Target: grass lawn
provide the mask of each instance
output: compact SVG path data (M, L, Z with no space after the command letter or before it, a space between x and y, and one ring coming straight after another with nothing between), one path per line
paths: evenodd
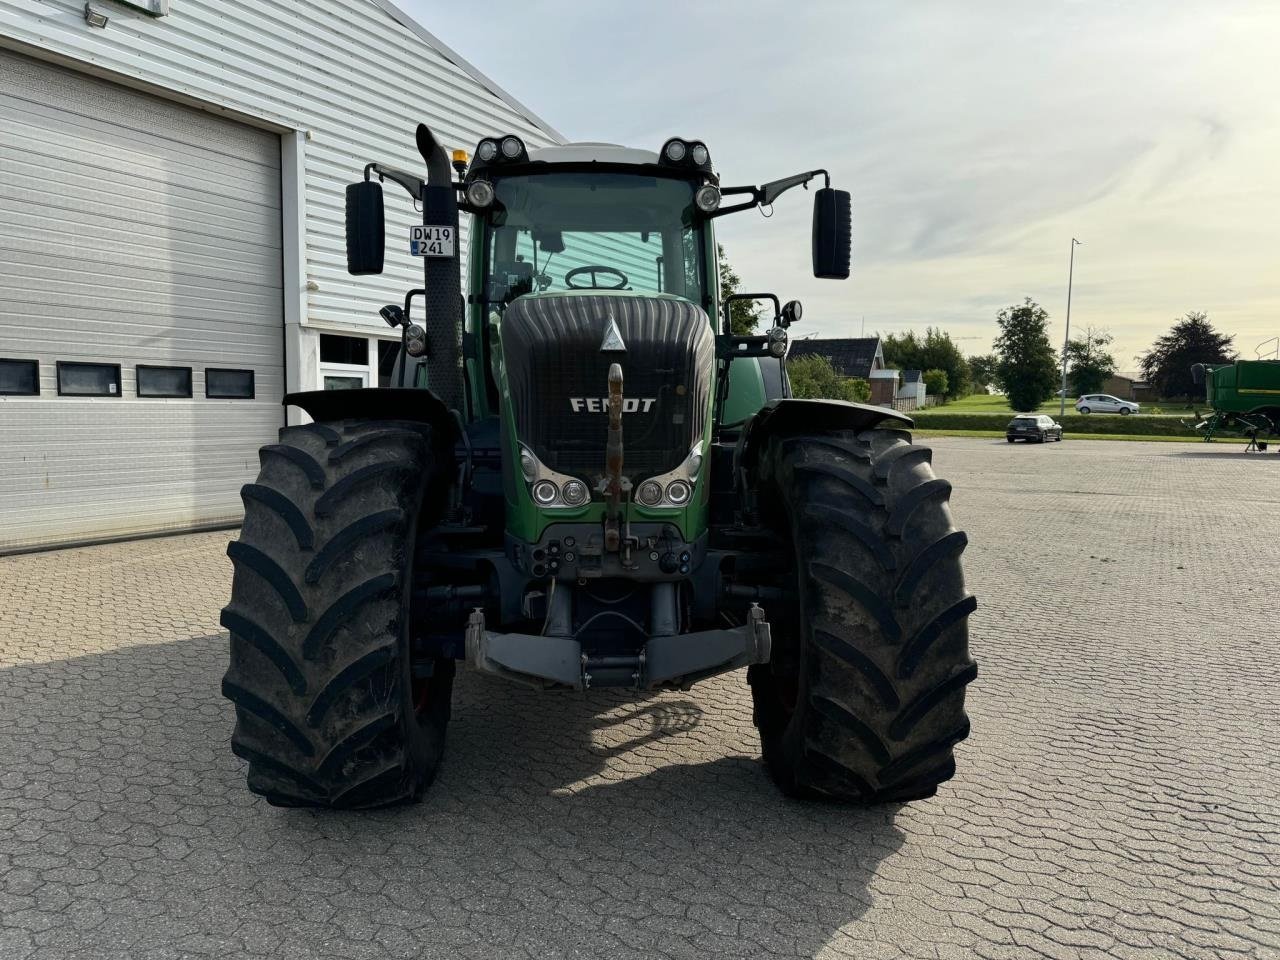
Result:
M1203 439L1196 435L1132 435L1110 434L1073 434L1067 432L1064 439L1079 440L1129 441L1200 443ZM961 437L1002 439L1006 436L1003 431L985 430L962 430L931 428L915 428L912 434L920 438L939 437ZM1243 444L1247 442L1246 438L1219 436L1214 442Z
M975 394L944 405L928 408L929 415L954 414L971 414L996 413L1012 416L1015 412L1009 407L1007 397L1000 395ZM1141 402L1141 413L1137 416L1157 415L1191 417L1193 412L1180 403L1163 403ZM1060 403L1058 397L1039 406L1036 413L1058 416ZM1066 397L1066 411L1068 415L1074 414L1075 397ZM1119 414L1091 414L1098 417L1119 419ZM1208 404L1201 404L1202 408L1206 408Z

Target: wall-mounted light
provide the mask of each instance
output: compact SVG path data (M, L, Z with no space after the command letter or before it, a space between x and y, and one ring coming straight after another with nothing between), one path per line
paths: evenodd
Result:
M109 18L106 14L94 9L90 3L86 2L84 9L84 19L89 26L94 28L105 29L109 23Z

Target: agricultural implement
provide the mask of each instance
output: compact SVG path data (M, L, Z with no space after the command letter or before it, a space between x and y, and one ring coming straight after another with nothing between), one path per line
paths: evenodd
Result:
M788 190L822 179L814 195L811 247L814 276L843 280L850 271L850 198L817 169L756 186L722 187L705 143L673 137L654 150L585 143L529 149L517 135L490 136L450 157L424 125L417 136L427 178L373 163L346 196L348 269L354 275L381 273L385 257L384 182L403 190L424 212L406 251L424 259L425 285L380 312L402 339L393 388L298 393L284 398L311 417L262 449L260 477L244 488L245 524L228 551L234 566L233 593L220 621L230 632L230 664L221 689L236 707L232 750L248 763L248 786L272 803L291 806L373 807L420 798L441 762L457 664L542 691L626 688L642 698L746 667L765 764L781 789L794 796L868 803L926 798L955 771L953 747L968 734L964 689L977 673L967 646L967 619L976 603L965 587L959 558L967 539L951 522L948 483L932 474L930 450L911 442L909 419L880 407L791 398L784 368L790 329L802 307L769 294L742 296L770 304L767 333L735 336L719 288L714 223L722 216L769 206ZM460 277L460 210L470 215L465 287Z
M1249 449L1266 450L1267 442L1259 438L1275 434L1280 422L1280 360L1239 360L1224 364L1210 365L1198 363L1192 366L1192 379L1195 384L1205 386L1206 400L1213 409L1207 416L1196 412L1194 428L1201 431L1206 442L1213 440L1217 434L1224 432L1246 436L1250 439Z

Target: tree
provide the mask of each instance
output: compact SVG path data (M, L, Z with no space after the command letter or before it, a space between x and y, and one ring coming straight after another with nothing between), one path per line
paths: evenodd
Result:
M944 392L949 400L967 395L971 383L968 363L961 351L944 331L929 327L922 338L912 330L900 335L882 336L882 343L886 366L900 369L940 370L946 373L947 385Z
M734 335L741 336L754 334L760 319L758 308L752 301L735 301L730 307L731 330ZM727 259L723 244L717 243L720 290L721 303L731 294L740 292L741 279Z
M1143 375L1160 397L1191 397L1204 390L1192 383L1190 368L1195 363L1227 363L1236 360L1236 353L1233 348L1234 337L1217 332L1203 312L1192 311L1176 322L1170 332L1156 340L1151 349L1138 358Z
M938 369L930 369L923 372L922 376L928 395L943 396L947 395L948 377L946 371Z
M1116 364L1114 358L1106 348L1112 343L1114 338L1108 332L1087 327L1083 338L1069 340L1066 350L1068 369L1068 381L1073 387L1077 396L1101 391L1105 380L1116 372Z
M1033 411L1054 395L1059 383L1059 376L1056 355L1047 335L1048 312L1028 296L1022 305L1014 305L1000 311L996 318L1001 331L993 346L998 360L996 373L1005 390L1010 407L1016 411Z
M798 398L815 399L835 399L853 402L865 402L870 399L870 385L867 380L841 376L833 366L829 358L819 355L805 355L788 359L786 366L793 396Z
M968 358L971 381L975 389L982 391L991 386L1001 389L1001 385L997 373L998 359L995 354L987 354Z

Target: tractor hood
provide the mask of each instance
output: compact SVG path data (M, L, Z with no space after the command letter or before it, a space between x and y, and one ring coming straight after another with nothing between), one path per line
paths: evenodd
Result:
M633 483L676 469L703 438L708 425L715 347L709 316L696 305L676 297L580 294L526 295L511 302L501 321L501 344L517 437L546 467L561 474L578 477L597 490L605 469L608 420L606 403L610 365L618 363L623 371L623 475Z

